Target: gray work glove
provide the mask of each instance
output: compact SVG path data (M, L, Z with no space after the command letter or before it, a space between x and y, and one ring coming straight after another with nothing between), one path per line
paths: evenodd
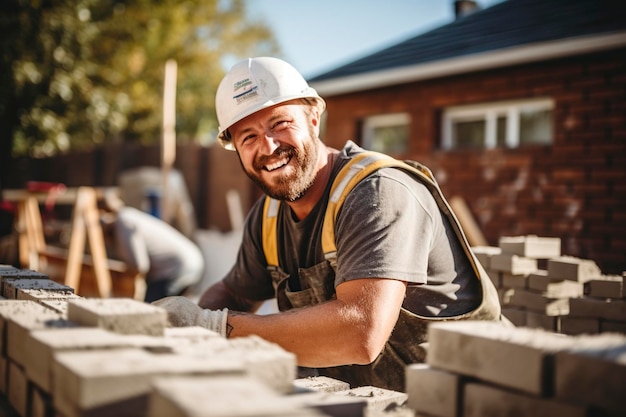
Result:
M170 326L177 327L200 326L216 332L226 338L227 320L227 315L228 309L216 310L203 309L187 298L182 296L172 296L163 298L153 302L152 304L166 310L168 314L168 319Z

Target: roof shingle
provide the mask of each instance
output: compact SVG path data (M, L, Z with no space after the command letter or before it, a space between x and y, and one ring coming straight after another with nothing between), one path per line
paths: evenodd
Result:
M621 0L507 0L488 8L477 11L438 28L419 35L309 79L310 83L378 71L433 62L450 58L497 50L511 47L597 34L626 31L626 4Z

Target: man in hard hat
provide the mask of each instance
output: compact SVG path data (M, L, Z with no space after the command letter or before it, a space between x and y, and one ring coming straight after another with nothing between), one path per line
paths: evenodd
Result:
M292 66L279 59L263 57L248 59L234 65L218 86L216 101L219 126L218 141L224 148L236 151L246 174L279 204L267 204L263 197L252 208L246 222L242 244L235 264L225 278L210 287L201 297L197 306L190 301L172 298L156 303L168 310L172 325L202 325L229 337L257 335L296 354L299 367L313 368L320 374L349 382L353 387L369 385L398 390L403 390L405 365L425 360L428 323L434 320L468 319L500 320L500 308L494 287L453 227L454 218L442 211L433 193L425 184L399 169L382 167L359 181L345 197L333 185L336 176L352 175L360 170L357 164L350 174L339 170L365 151L349 141L341 151L328 147L319 139L320 121L326 103ZM335 204L339 196L343 206L330 221L334 223L330 240L322 232L327 206ZM263 301L275 297L280 311L275 314L253 315ZM323 238L335 245L334 254L324 254Z

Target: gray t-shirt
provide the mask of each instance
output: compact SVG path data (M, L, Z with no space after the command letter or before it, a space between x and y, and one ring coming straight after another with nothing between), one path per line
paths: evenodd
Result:
M385 168L377 171L360 182L348 195L337 217L335 227L335 239L337 250L337 265L334 283L335 287L345 281L364 278L386 278L407 281L408 287L404 307L416 314L424 316L451 316L471 311L479 305L481 298L480 285L450 225L427 188L408 174L393 168ZM331 183L324 196L305 219L296 222L287 205L282 203L278 218L278 243L279 265L290 277L289 286L292 291L298 291L298 274L302 270L326 261L321 247L321 231ZM263 253L261 233L263 198L255 204L247 219L242 245L235 265L226 278L226 283L230 288L251 299L260 300L274 297L274 292ZM332 179L348 160L363 150L349 141L335 162Z

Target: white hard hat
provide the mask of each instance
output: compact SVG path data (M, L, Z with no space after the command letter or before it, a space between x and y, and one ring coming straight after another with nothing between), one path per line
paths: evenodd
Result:
M216 109L219 126L218 141L223 147L229 150L235 150L234 146L227 134L227 129L244 118L260 110L291 100L301 98L310 98L316 100L321 112L325 110L325 102L293 66L279 59L270 57L259 57L257 58L249 58L234 65L225 76L218 87L216 97Z

